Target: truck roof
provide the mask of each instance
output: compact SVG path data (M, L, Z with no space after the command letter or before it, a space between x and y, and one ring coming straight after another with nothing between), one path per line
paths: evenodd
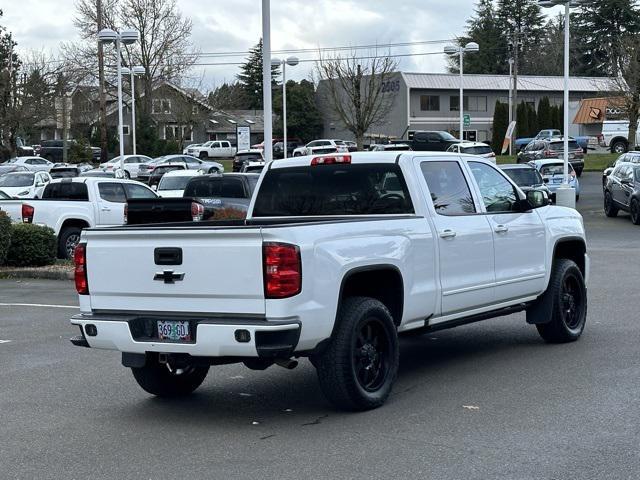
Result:
M80 183L91 184L100 182L121 183L129 183L138 184L142 182L132 180L115 178L111 177L74 177L70 178L65 178L53 179L50 183Z

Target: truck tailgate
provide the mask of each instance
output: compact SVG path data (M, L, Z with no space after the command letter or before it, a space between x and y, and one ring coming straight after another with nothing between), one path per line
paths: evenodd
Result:
M207 228L99 229L85 231L84 238L87 242L87 271L92 310L221 314L265 314L262 261L262 238L260 228ZM158 249L181 250L182 259L179 265L159 265L155 255Z

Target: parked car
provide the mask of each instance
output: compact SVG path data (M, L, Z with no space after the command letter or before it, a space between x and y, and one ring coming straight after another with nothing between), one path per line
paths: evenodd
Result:
M415 131L413 137L409 142L409 144L414 151L439 151L446 152L450 146L459 143L461 141L446 131Z
M106 171L99 169L93 169L84 171L80 173L79 177L89 177L110 178L124 178L124 174L120 170L112 171Z
M410 151L411 147L407 144L401 144L403 143L395 144L378 144L372 145L370 151Z
M533 141L551 140L563 137L562 132L556 129L543 129L534 138L519 138L515 140L516 153L522 150ZM594 143L597 143L597 137L582 136L577 137L570 137L571 140L575 140L579 146L583 149L583 153L587 153L592 137Z
M256 174L250 174L231 173L220 175L204 175L191 178L184 189L183 198L140 199L128 202L128 225L154 223L191 221L196 219L204 221L214 218L218 212L225 210L244 215L249 205L258 180L260 176Z
M120 225L124 224L124 206L129 198L157 198L156 194L148 187L136 181L120 179L79 177L52 180L43 191L42 199L35 202L24 202L22 206L22 222L50 226L54 231L58 240L58 257L63 258L73 258L73 253L80 238L82 229L91 227Z
M163 176L167 173L178 170L187 170L186 164L181 162L171 163L167 162L154 165L152 169L138 175L137 180L147 184L152 188L157 188L158 185ZM197 172L197 169L192 171Z
M551 192L545 183L539 171L534 167L528 164L503 164L498 167L518 186L519 186L522 191L526 193L530 190L538 190L544 192L549 200L551 197Z
M240 172L243 173L257 173L257 174L261 173L265 166L265 162L249 162L244 164Z
M204 161L196 158L190 155L175 155L168 155L156 158L146 163L140 165L138 171L138 179L141 181L148 181L149 171L162 164L172 164L181 163L185 165L185 168L193 170L202 170L206 173L224 173L224 166L218 162L210 161Z
M619 163L608 177L604 192L604 210L607 217L615 217L620 210L630 213L631 221L636 225L640 225L640 165L632 163Z
M229 141L219 141L209 141L197 147L188 148L187 153L202 160L205 160L211 158L230 158L234 156L236 152L236 148L232 146Z
M33 172L40 171L44 171L48 172L52 168L54 164L46 159L34 156L28 157L16 157L11 159L6 163L18 166L23 166L28 170Z
M490 146L484 143L478 142L463 142L459 143L453 144L447 149L447 152L476 155L486 158L490 161L495 164L495 154L492 150Z
M202 146L201 142L196 144L191 144L186 146L183 150L183 155L188 155L189 153L189 149L194 149L194 148Z
M623 163L627 163L640 164L640 151L631 151L621 155L614 161L603 171L602 178L602 185L604 190L606 184L607 178L618 164Z
M53 167L49 172L52 179L65 178L70 178L77 177L83 172L78 166L70 165L66 165L62 166Z
M562 185L564 178L564 162L556 160L536 160L528 163L538 170L543 179L543 181L548 187L551 194L551 198L555 203L556 191ZM579 201L580 195L580 185L576 173L571 164L569 164L569 186L575 189L576 197L576 201Z
M273 159L280 159L284 158L284 141L279 141L273 144ZM287 158L292 157L295 150L303 145L297 141L287 141ZM264 151L264 146L260 149L254 149L257 150Z
M234 158L232 165L232 172L240 172L242 168L246 163L259 161L260 162L264 162L264 156L262 150L255 149L243 150L237 152Z
M180 169L166 172L160 180L156 190L156 193L163 198L169 198L182 197L186 186L190 179L196 176L202 175L202 172L197 170L189 170Z
M126 178L136 179L141 165L152 161L152 158L142 155L124 155L123 164ZM121 165L121 157L117 156L107 162L100 164L98 167L106 171L111 171L115 169L119 169Z
M517 163L526 163L534 160L547 159L563 159L564 155L564 141L561 137L556 139L537 141L532 142L522 151L517 154ZM581 176L584 166L584 153L582 149L575 140L569 140L569 160L578 177Z
M358 151L358 147L356 142L352 141L348 141L346 140L342 142L344 143L344 144L347 148L349 152L354 152Z
M348 148L342 140L332 139L320 139L308 143L304 146L294 149L293 154L294 157L306 155L315 155L331 153L348 153Z
M0 177L0 188L8 195L14 198L26 199L41 198L44 188L51 180L49 173L42 171L40 172L17 172L9 173Z
M0 176L4 175L8 173L17 172L28 172L31 170L28 170L25 166L21 165L12 164L6 163L2 163L4 164L0 164Z
M605 120L602 124L602 133L598 136L600 146L607 148L613 153L624 153L640 144L640 130L637 131L635 144L630 146L628 141L629 131L629 121L621 120Z
M429 332L522 311L549 344L577 341L586 325L589 264L582 216L574 209L546 206L541 191L525 194L491 163L479 158L420 154L358 152L348 155L319 156L273 163L263 175L246 220L201 222L180 226L133 226L85 231L76 253L76 285L83 311L70 320L81 332L70 341L77 346L120 351L123 365L132 369L133 377L146 392L159 396L188 395L200 386L212 365L237 362L259 371L275 364L295 368L297 357L309 357L317 370L321 390L334 405L347 410L366 410L382 406L390 394L399 369L399 332ZM401 193L385 194L381 184L394 176ZM491 178L489 190L475 180L480 173ZM113 390L114 399L121 400L122 393Z
M39 155L50 162L63 162L63 140L48 140L42 142L39 152ZM101 153L100 147L87 147L91 150L93 161L99 161ZM76 142L73 140L67 140L67 148L70 149Z

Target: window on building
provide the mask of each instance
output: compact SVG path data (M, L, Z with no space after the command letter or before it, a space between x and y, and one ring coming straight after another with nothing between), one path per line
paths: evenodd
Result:
M464 111L475 112L487 112L487 96L464 96ZM459 111L459 95L457 96L450 96L450 111Z
M421 111L440 111L440 97L432 95L420 95L420 107Z
M130 129L129 125L124 125L122 126L123 130L123 135L130 135Z
M192 108L192 114L197 115L199 113L199 109L197 105L193 105Z
M167 99L154 99L152 102L152 113L157 114L167 113L171 113L171 100Z

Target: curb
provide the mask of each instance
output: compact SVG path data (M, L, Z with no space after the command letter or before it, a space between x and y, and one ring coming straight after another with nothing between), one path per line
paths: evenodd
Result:
M74 273L72 272L61 270L43 270L36 268L24 269L0 269L0 279L36 279L57 280L61 280L65 281L74 279Z

